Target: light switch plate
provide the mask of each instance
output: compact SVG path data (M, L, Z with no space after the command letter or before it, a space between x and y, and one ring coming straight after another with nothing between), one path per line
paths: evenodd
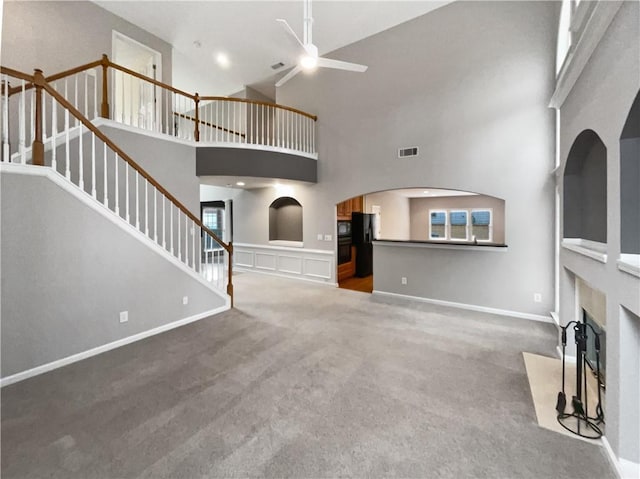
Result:
M331 241L332 239L332 235L328 234L324 235L324 240L327 241Z
M128 322L128 311L123 311L119 313L119 322L122 323Z
M323 235L322 233L318 233L317 236L317 240L322 241L323 239Z

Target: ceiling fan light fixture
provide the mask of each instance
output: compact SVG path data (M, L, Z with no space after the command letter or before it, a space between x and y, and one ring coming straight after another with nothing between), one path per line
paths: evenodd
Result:
M317 67L318 61L317 57L316 57L309 55L304 55L300 57L299 63L302 68L306 71L309 71L314 69Z

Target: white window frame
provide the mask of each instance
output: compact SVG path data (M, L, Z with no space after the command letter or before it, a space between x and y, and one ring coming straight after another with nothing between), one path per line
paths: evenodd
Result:
M428 218L429 224L429 241L446 242L458 243L462 242L471 243L475 243L473 232L472 217L472 212L479 211L483 212L488 211L490 216L489 227L489 239L478 239L477 243L493 243L494 217L494 213L492 208L473 207L475 208L462 208L440 209L430 209ZM451 238L451 230L450 213L465 212L467 215L467 222L465 230L466 234L466 238ZM445 217L445 233L444 237L433 238L432 235L431 213L444 213Z
M469 227L470 225L470 209L458 208L456 209L448 209L448 215L449 215L447 219L450 226L447 236L449 241L456 242L465 242L470 241ZM465 213L466 215L465 234L464 238L452 238L452 229L453 225L450 220L450 215L454 213Z
M483 240L477 239L477 243L489 243L493 241L493 236L494 216L492 208L474 208L470 210L470 219L469 223L470 231L470 241L474 241L473 229L472 216L473 212L479 211L481 212L488 211L490 215L489 228L489 239Z
M429 241L448 241L449 234L448 221L448 210L444 209L430 209L428 218L429 224ZM432 213L444 213L445 219L444 229L445 233L444 232L444 237L440 237L432 238L432 226L431 219Z

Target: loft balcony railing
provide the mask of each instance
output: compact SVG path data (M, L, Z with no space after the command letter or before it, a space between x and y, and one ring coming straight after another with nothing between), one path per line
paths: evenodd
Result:
M98 76L87 71L104 63L98 62L68 75L60 74L46 79L39 69L32 75L1 67L0 90L0 123L2 135L1 162L16 164L49 167L120 218L201 277L215 289L230 296L230 301L233 306L232 261L233 246L223 241L146 171L114 143L89 120L98 116L98 110L108 113L109 106L104 95L100 105Z
M44 78L47 84L87 118L93 120L100 117L133 127L188 141L224 146L271 149L313 158L317 158L315 131L316 116L287 106L251 100L214 96L201 96L197 93L192 94L178 89L112 62L104 54L102 59ZM35 87L31 81L24 85L9 84L9 96L22 95ZM78 125L76 118L71 121Z

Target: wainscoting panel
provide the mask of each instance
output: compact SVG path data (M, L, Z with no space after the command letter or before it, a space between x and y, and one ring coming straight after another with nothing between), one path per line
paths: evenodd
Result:
M333 258L329 259L319 258L305 258L304 267L304 271L307 276L309 276L327 280L331 279L333 275Z
M256 252L254 253L255 259L255 268L259 269L271 271L276 271L277 259L277 255L272 253Z
M335 283L335 251L315 250L294 247L246 244L236 243L234 247L234 266L237 271L252 271L324 283Z
M294 274L298 275L302 274L302 258L299 256L295 256L280 254L278 257L278 269L280 272Z
M233 255L235 260L234 265L238 267L250 268L254 268L254 255L252 251L246 251L236 250Z

